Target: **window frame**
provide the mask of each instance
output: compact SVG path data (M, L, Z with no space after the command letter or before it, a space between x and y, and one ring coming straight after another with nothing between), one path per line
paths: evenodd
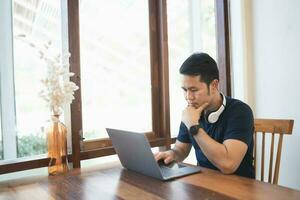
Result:
M13 32L11 28L12 20L12 12L9 11L12 9L12 3L6 0L0 7L0 17L6 18L6 23L1 23L0 28L0 39L1 43L0 50L1 54L0 65L0 81L1 79L0 88L0 97L1 125L3 157L5 159L9 159L17 157L17 132L15 128L16 118L15 114L11 115L10 113L16 113L14 82L14 69L9 66L13 66L14 62L13 53Z
M169 77L168 44L167 21L167 0L149 0L149 27L150 51L152 98L152 123L153 131L145 133L152 147L161 147L170 148L170 145L176 141L176 138L171 138L170 133L170 118L169 95ZM71 105L71 120L72 154L68 155L69 161L73 163L73 168L80 168L80 161L82 160L115 154L111 141L107 138L85 141L83 141L82 124L82 115L81 92L80 89L75 92L75 99ZM220 72L221 92L227 95L231 96L230 68L229 39L228 0L215 0L216 10L217 57L217 60ZM81 88L80 77L80 46L79 23L79 0L67 0L68 18L68 40L69 50L71 54L70 63L70 70L77 75L70 78L74 82ZM0 174L42 167L47 167L49 163L49 159L44 155L37 156L9 161L0 161Z

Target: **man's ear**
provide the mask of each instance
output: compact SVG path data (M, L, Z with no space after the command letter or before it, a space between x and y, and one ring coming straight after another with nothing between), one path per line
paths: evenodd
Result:
M211 83L210 85L211 89L211 91L215 92L218 91L219 83L220 82L216 79L214 79Z

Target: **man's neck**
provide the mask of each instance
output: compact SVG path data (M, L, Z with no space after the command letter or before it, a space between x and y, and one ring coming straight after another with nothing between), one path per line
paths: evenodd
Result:
M222 94L218 92L213 99L211 105L206 112L213 112L219 109L221 106L223 102L223 98Z

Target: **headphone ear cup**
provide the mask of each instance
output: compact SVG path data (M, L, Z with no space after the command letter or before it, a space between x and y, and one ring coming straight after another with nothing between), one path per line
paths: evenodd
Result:
M215 112L210 113L207 118L208 122L211 123L215 123L217 122L219 117L224 110L225 109L224 105L220 105L222 106Z
M207 118L207 119L209 123L213 123L217 122L217 121L219 117L218 112L212 112L214 113L210 113Z
M226 104L226 98L221 92L221 94L223 98L223 102L221 106L217 111L209 113L207 116L207 120L209 123L213 123L217 122L220 115L221 115L225 108Z

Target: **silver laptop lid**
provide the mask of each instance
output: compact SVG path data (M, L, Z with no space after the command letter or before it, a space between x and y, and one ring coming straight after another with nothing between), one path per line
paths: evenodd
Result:
M144 133L137 133L120 130L107 128L106 129L111 140L116 152L123 166L128 169L147 175L162 179L162 175L159 168L158 163L157 163L151 150L151 147Z

